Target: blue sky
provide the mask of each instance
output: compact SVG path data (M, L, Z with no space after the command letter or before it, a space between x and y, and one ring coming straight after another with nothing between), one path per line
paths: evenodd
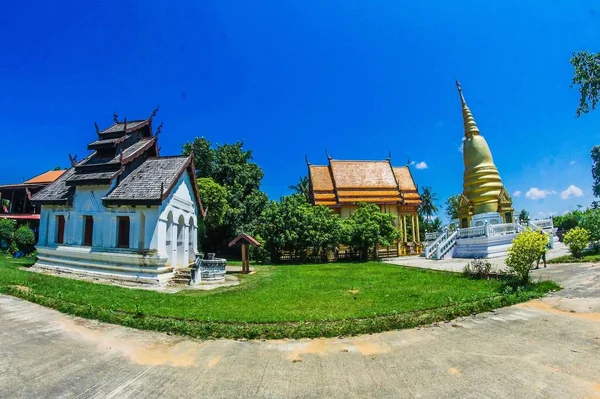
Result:
M161 142L163 156L180 153L182 143L200 135L220 144L243 139L266 174L262 186L272 199L288 193L287 187L306 172L305 153L313 164L326 163L325 150L338 159L384 159L391 150L394 165L405 165L407 157L428 167L412 170L419 186L431 185L441 200L461 190L463 166L459 148L463 134L459 100L453 81L459 79L482 134L487 139L507 189L514 194L515 209L527 208L535 218L591 203L590 150L600 134L600 110L575 120L578 92L570 87L572 68L567 60L575 49L600 51L600 6L593 1L503 1L422 2L327 0L241 2L232 0L159 2L105 1L68 1L52 2L7 2L0 16L0 171L0 184L20 181L58 165L68 166L68 153L84 156L86 144L95 138L94 120L103 128L111 124L113 110L129 119L145 118L160 103L159 121L165 122Z

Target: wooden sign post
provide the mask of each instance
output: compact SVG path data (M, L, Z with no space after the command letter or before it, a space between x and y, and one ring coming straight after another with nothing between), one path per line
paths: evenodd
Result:
M259 242L251 236L241 233L243 234L238 235L234 240L229 243L229 248L237 244L241 246L242 271L242 273L249 273L250 269L249 244L256 247L261 246Z

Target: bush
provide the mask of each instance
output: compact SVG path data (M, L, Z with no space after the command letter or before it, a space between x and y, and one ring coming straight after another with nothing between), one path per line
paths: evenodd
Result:
M33 251L35 242L35 235L33 231L27 225L23 225L18 228L14 234L14 240L18 248L23 252L27 254Z
M466 265L463 271L464 274L469 276L474 275L479 278L485 277L491 272L492 264L488 260L484 259L475 259Z
M590 240L590 233L585 229L581 227L575 227L565 234L563 241L569 248L569 250L575 258L581 258L583 254L583 251L587 246Z
M600 209L588 209L584 214L581 219L580 226L589 232L589 239L592 245L597 252L600 250Z
M9 247L13 240L16 227L16 221L11 219L0 219L0 241L3 243L0 243L0 249L5 249Z
M527 229L517 235L508 251L508 254L505 262L508 268L509 272L514 273L517 277L520 283L529 283L529 273L533 263L537 261L544 251L548 242L547 235L543 235L538 232Z

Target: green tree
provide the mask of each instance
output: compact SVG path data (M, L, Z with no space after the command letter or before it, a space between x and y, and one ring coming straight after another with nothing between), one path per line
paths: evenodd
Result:
M570 61L574 68L574 74L571 87L575 86L579 87L580 98L579 105L576 111L576 116L578 117L595 109L600 97L600 53L591 53L587 51L579 51L572 54Z
M280 201L271 201L267 204L260 217L257 224L257 233L263 241L265 249L269 252L272 262L278 262L282 251L289 251L294 253L300 261L304 261L309 254L326 256L326 251L335 248L339 243L341 232L341 222L339 216L326 207L322 206L314 206L308 203L305 197L299 193L288 196L282 197Z
M460 200L460 195L456 194L451 196L446 200L445 205L445 213L446 215L450 220L459 218L459 214L458 212Z
M579 226L572 229L565 235L563 239L564 243L568 246L571 253L575 258L581 258L583 255L583 251L587 246L590 240L590 236L589 231Z
M229 207L227 201L227 190L222 186L217 183L210 177L197 178L197 184L201 200L207 212L206 217L200 221L199 240L203 251L215 251L219 242L212 241L216 238L214 232L218 230Z
M600 146L594 146L591 151L592 164L593 190L593 195L596 197L600 197Z
M205 137L196 137L192 142L188 142L183 145L183 154L187 156L193 152L194 164L196 171L196 178L209 177L213 177L214 153L215 152L210 142Z
M289 189L294 191L294 193L303 195L304 196L308 199L309 193L309 180L307 176L301 176L298 183L294 185L289 185Z
M600 209L587 209L581 218L580 222L580 226L589 232L589 239L592 245L596 251L600 250Z
M530 281L529 274L531 267L539 258L545 249L548 242L547 235L527 229L517 235L508 251L505 262L510 272L514 273L517 277L520 283L526 284Z
M264 175L263 171L253 160L252 151L243 149L245 144L241 141L231 144L226 144L214 146L205 138L201 137L183 145L183 153L187 155L193 152L194 162L198 178L209 177L216 183L224 187L227 193L227 208L220 225L211 230L211 240L216 248L227 250L227 242L242 232L253 233L256 227L257 220L264 208L268 200L266 194L260 190L261 181Z
M529 222L530 218L528 210L522 209L519 214L518 217L519 222L521 223L525 223Z
M421 204L419 210L427 219L431 219L432 215L437 213L438 209L435 203L437 200L437 196L432 190L430 186L424 186L420 195L421 197Z
M372 203L359 203L356 211L352 213L350 217L343 219L343 233L342 239L343 243L350 246L359 252L362 260L366 260L369 248L375 250L378 245L387 246L392 244L399 237L399 233L393 223L395 218L393 215L381 212L378 206Z

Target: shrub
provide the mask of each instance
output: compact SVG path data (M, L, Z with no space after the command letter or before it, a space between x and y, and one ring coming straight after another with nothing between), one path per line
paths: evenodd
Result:
M527 229L517 235L508 251L508 254L505 262L508 268L509 272L514 273L517 277L520 283L529 283L529 273L533 263L537 261L545 249L548 242L547 236L543 235L538 232Z
M18 248L23 252L27 254L33 251L35 242L35 235L33 231L26 225L21 225L16 231L14 235L14 240Z
M584 214L581 219L580 226L589 232L589 240L597 253L600 249L600 209L588 209Z
M481 278L487 276L491 272L492 264L488 260L484 259L475 259L468 263L463 270L463 273L470 276L475 275L475 277Z
M575 258L581 258L583 254L583 251L587 246L590 240L590 233L585 229L581 227L575 227L565 234L563 239L564 243L568 246L571 253Z
M0 243L0 249L8 248L12 242L14 235L16 227L16 221L11 219L0 219L0 240L4 243Z

